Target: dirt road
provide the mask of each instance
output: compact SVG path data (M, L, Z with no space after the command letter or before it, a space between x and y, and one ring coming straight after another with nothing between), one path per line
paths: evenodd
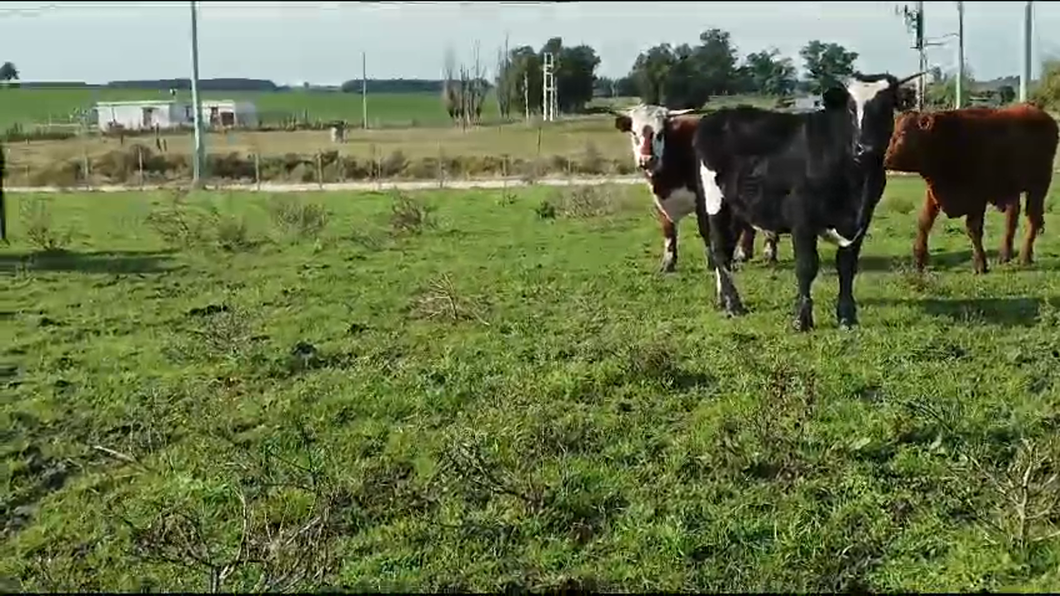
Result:
M586 186L606 184L644 184L644 177L637 175L630 176L551 178L542 178L530 183L517 179L443 180L433 180L411 181L391 180L371 182L315 183L294 183L228 184L217 186L206 186L207 190L245 191L275 193L306 192L330 192L341 191L358 192L387 190L474 189L495 189L531 186L559 187L566 186ZM5 191L11 193L114 192L150 191L176 187L172 185L103 185L105 186L64 188L54 187L5 187ZM907 174L889 172L888 176L902 176Z

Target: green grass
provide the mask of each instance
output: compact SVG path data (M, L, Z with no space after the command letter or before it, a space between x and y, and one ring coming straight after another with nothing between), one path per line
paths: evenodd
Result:
M962 222L940 220L932 238L932 269L921 278L907 270L921 181L893 178L872 227L856 288L862 326L849 334L837 329L832 311L837 286L829 247L815 288L818 330L801 336L788 329L795 284L787 239L777 269L751 262L736 275L751 315L727 321L716 310L693 221L685 221L678 274L658 276L660 237L643 188L600 191L439 192L422 195L435 225L417 225L422 208L381 195L304 195L300 201L324 206L330 215L257 194L197 196L181 207L152 194L13 196L12 246L0 249L5 291L1 299L4 535L0 567L4 590L207 590L248 591L257 587L338 587L406 591L573 587L618 591L695 590L1055 591L1060 588L1060 555L1051 471L1058 467L1060 217L1049 212L1034 267L995 266L987 276L973 276ZM29 237L71 240L65 253L37 255ZM997 248L1001 216L989 214L988 243Z
M0 114L0 130L5 130L14 124L26 125L71 122L71 116L79 109L86 109L101 101L171 99L168 91L125 89L44 89L0 88L0 102L5 107ZM208 92L203 94L204 99L228 99L253 101L263 120L274 120L280 115L306 113L311 121L341 119L359 123L362 119L362 99L359 93L290 91L286 92ZM374 124L408 124L427 125L442 124L450 121L439 94L368 94L369 121ZM484 107L483 118L492 119L498 115L496 102L491 95ZM180 97L187 100L187 93L183 92Z

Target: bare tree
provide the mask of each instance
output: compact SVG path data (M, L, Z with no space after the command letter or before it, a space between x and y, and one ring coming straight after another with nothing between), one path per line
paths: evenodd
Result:
M456 68L456 60L455 53L452 47L448 46L444 52L443 63L443 75L442 100L451 119L455 121L458 116L460 106L459 93L457 87L458 83L454 80L454 76Z

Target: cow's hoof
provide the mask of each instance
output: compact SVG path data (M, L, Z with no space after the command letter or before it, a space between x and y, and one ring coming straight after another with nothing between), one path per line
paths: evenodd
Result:
M836 305L836 315L838 324L840 329L847 330L852 329L858 325L856 311L856 307L853 303L847 304L843 304L841 303Z
M812 303L808 300L796 307L795 315L792 321L792 325L795 330L799 332L804 332L812 330L814 326Z
M728 300L722 299L722 308L725 314L730 318L740 317L747 314L747 310L739 299L732 299Z
M1007 264L1012 260L1012 256L1011 252L1007 252L1003 250L999 253L998 260L998 264Z
M664 260L659 267L659 273L674 273L676 270L676 261L668 260Z
M741 247L737 247L734 251L733 256L733 261L736 263L741 263L750 260L748 256L745 252Z

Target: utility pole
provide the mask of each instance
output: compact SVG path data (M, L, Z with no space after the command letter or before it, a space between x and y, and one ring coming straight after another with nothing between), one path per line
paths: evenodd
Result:
M918 50L919 60L918 72L923 72L927 70L927 62L926 51L924 43L924 1L917 1L915 11L916 20L915 24L916 30L916 49ZM926 91L926 83L923 76L917 77L917 98L918 111L923 111Z
M958 73L955 92L956 109L961 109L963 106L963 87L965 75L964 34L964 3L961 1L957 1L958 21Z
M555 54L546 51L543 55L542 72L542 93L543 91L542 103L543 121L554 121L557 102L556 100L555 65Z
M911 49L918 50L918 72L923 72L927 70L926 45L924 41L924 2L918 0L912 9L907 5L896 9L896 14L900 14L904 19L907 30L914 35L914 43ZM924 77L920 76L916 80L917 110L922 111L924 107L926 84Z
M1022 64L1019 93L1019 98L1020 102L1026 102L1028 99L1031 76L1032 25L1033 21L1032 2L1029 0L1025 3L1024 12L1023 33Z
M194 139L193 180L193 186L199 186L205 174L205 150L203 142L201 104L199 94L199 66L198 45L197 12L196 2L192 0L190 4L191 16L191 50L192 68L191 89L193 109Z
M367 95L366 61L366 53L362 51L362 127L366 130L368 127Z

